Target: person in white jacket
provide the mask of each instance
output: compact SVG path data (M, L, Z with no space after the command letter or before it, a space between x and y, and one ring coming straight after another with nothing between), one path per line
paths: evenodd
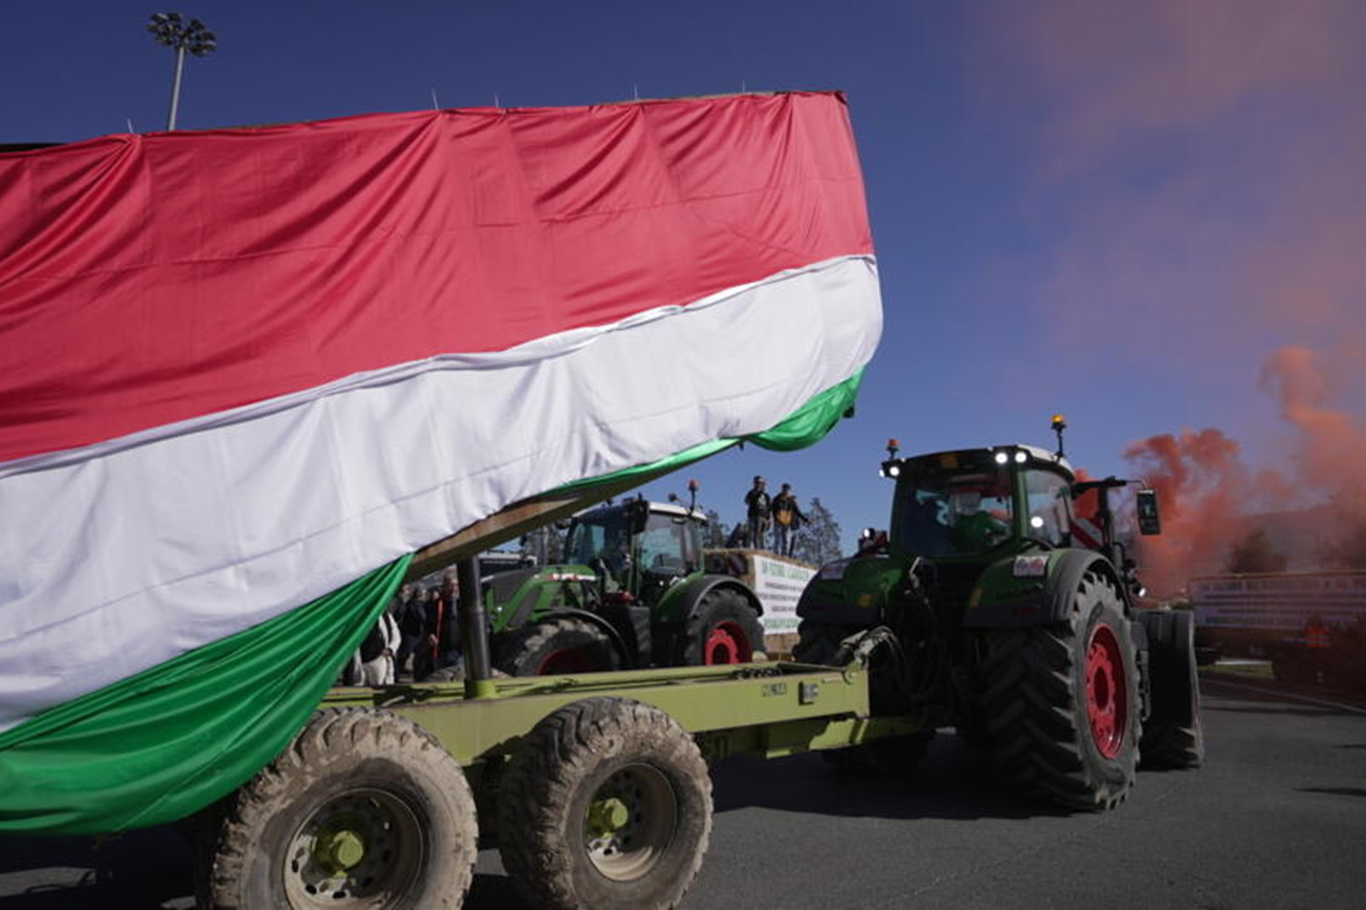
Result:
M375 628L352 657L350 674L355 680L354 684L368 686L387 686L396 684L396 658L402 639L398 623L387 608L380 616Z

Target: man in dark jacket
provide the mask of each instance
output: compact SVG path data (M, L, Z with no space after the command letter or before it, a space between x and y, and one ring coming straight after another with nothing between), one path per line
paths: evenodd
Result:
M762 476L754 476L752 489L746 493L744 500L747 508L747 521L749 529L750 546L756 549L767 549L768 528L770 523L772 499L765 489L766 483Z
M419 646L425 637L426 592L415 585L404 585L400 592L401 602L397 616L401 635L401 643L396 659L396 672L401 675L407 671L409 659L414 657Z
M423 633L414 652L414 679L420 681L429 677L438 669L459 662L459 636L455 613L459 592L458 582L454 570L445 573L440 590L431 591L423 618Z

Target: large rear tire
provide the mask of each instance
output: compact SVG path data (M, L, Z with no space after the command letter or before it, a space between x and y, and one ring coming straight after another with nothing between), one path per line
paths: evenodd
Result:
M1095 572L1088 572L1074 594L1066 621L1045 626L989 632L982 670L985 683L983 707L992 754L1017 787L1069 808L1096 811L1113 808L1127 798L1135 778L1141 727L1137 653L1114 585Z
M1151 713L1143 729L1141 752L1144 768L1194 768L1203 764L1205 752L1201 717L1193 616L1186 611L1148 611L1141 614L1149 644L1149 673L1151 684Z
M755 651L762 651L764 646L764 633L757 613L744 596L737 591L727 588L718 588L707 592L685 624L681 664L687 666L747 663L751 661Z
M605 632L587 621L569 618L560 618L539 622L499 637L495 644L495 666L510 676L531 676L613 671L620 668L620 657L614 644Z
M856 627L836 625L809 619L801 619L798 626L798 642L793 648L793 657L797 662L827 666L833 666L837 654L844 639L858 631Z
M628 699L590 698L561 708L539 722L525 739L502 779L499 809L500 853L515 886L529 905L546 910L595 910L611 906L658 910L676 906L696 876L709 841L712 819L711 784L701 752L690 736L663 711Z
M477 851L476 806L461 768L432 735L406 719L382 710L351 708L320 711L287 750L227 800L225 818L202 854L209 867L199 871L209 906L220 908L315 910L324 907L460 907L471 882Z

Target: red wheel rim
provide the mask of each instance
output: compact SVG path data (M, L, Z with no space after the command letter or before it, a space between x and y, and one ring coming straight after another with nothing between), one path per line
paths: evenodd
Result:
M543 658L537 671L537 675L551 675L593 672L599 669L590 652L585 649L577 648L565 648L552 651Z
M744 631L736 622L724 621L712 628L704 645L704 665L731 664L748 662L752 657L752 650Z
M1108 625L1100 624L1093 630L1087 652L1086 671L1086 689L1089 726L1098 751L1107 759L1114 759L1121 751L1127 731L1128 683L1121 647L1113 631Z

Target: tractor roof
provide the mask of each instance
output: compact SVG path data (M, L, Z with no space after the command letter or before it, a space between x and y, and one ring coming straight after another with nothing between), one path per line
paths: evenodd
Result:
M690 517L698 521L706 522L705 512L700 508L690 510L685 506L672 503L651 501L647 503L648 509L651 513L662 514L686 518ZM607 506L602 506L578 513L576 517L590 517L601 512L622 509L624 504L618 504Z
M921 454L911 457L907 461L937 460L944 465L945 456L961 458L976 455L990 455L999 451L1023 452L1027 455L1030 463L1047 465L1059 467L1071 477L1075 477L1075 469L1065 457L1037 446L1017 443L970 449L960 449Z

